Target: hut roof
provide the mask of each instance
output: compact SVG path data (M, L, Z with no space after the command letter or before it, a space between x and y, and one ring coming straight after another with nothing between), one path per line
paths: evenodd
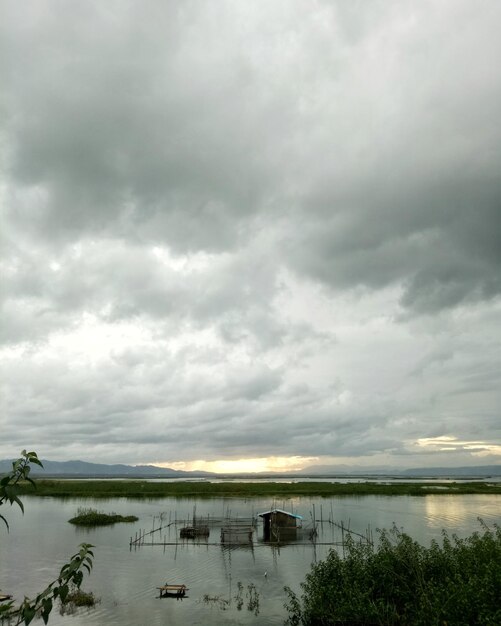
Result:
M299 515L286 511L279 509L272 509L272 510L257 514L261 517L263 517L276 513L280 513L288 516L294 518L302 520L304 518L300 515Z

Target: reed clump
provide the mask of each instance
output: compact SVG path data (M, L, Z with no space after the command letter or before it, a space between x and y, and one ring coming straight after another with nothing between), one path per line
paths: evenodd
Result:
M133 515L125 516L114 513L107 513L91 508L79 508L76 516L70 519L69 522L76 525L87 526L95 526L106 525L124 522L127 523L138 521L138 517Z
M80 609L90 609L94 608L96 604L100 602L100 599L95 596L93 592L87 592L78 588L72 588L65 596L60 598L60 615L74 615Z
M82 590L78 589L68 595L65 599L64 604L72 604L76 607L93 607L96 603L96 599L93 592L86 592Z

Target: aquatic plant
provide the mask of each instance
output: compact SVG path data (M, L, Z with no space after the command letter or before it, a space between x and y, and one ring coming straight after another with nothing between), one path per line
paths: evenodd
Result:
M221 595L211 596L208 594L204 594L202 600L205 604L215 606L222 610L226 610L230 603L227 599L222 597Z
M259 594L254 584L250 583L248 586L247 596L248 600L247 609L252 612L257 616L259 613Z
M62 615L75 613L78 608L93 608L100 600L96 598L93 592L87 592L75 587L70 590L68 594L65 598L61 598L60 614Z
M252 612L257 616L259 613L259 593L253 583L250 583L245 594L247 601L247 610ZM231 595L228 599L220 595L211 596L206 593L201 600L208 605L215 606L222 610L225 610L229 608L231 604ZM237 584L237 592L233 599L236 604L237 610L241 611L245 603L244 598L244 586L240 580Z

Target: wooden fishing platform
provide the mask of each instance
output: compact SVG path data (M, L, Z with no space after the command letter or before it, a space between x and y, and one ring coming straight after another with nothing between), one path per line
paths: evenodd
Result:
M179 518L175 512L167 521L163 513L159 517L159 526L155 524L156 517L154 517L151 530L140 529L130 540L130 550L146 546L174 546L177 551L178 546L183 546L185 539L195 539L194 545L206 547L212 546L249 548L266 547L279 547L290 543L296 546L345 546L345 537L352 535L372 545L374 542L370 528L363 534L356 532L342 522L334 522L332 508L328 519L323 516L322 506L320 506L320 516L317 516L313 504L311 527L303 525L301 516L278 509L273 509L260 515L265 521L265 516L269 516L269 526L272 526L272 514L283 514L288 522L285 527L277 524L277 530L281 531L270 536L265 533L267 523L263 523L263 540L252 537L257 527L257 516L253 513L251 517L231 516L229 510L227 515L220 517L210 515L197 517L195 507L191 518ZM334 535L330 541L319 541L319 527L323 528L324 524L341 529L341 540L335 540ZM213 527L219 527L221 534L220 542L208 541ZM292 536L287 535L290 526ZM173 538L170 529L174 530ZM169 534L163 534L166 530ZM297 537L293 535L297 532ZM167 592L172 595L172 591Z
M170 584L166 583L166 584L156 588L159 590L161 598L166 597L172 597L181 598L185 597L186 593L189 589L183 584Z

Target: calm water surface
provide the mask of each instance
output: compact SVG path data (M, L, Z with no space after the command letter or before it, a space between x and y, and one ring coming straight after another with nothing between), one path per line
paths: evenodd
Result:
M333 498L311 498L301 497L285 500L223 498L195 499L166 498L144 501L120 499L100 500L84 499L25 498L25 516L14 508L3 511L11 525L10 534L0 527L0 589L14 595L19 602L26 595L33 596L57 575L59 569L84 541L95 545L95 564L91 576L85 578L83 588L101 599L94 609L62 617L55 608L49 623L53 625L91 626L112 625L129 626L180 625L283 624L286 616L283 587L287 584L297 591L312 563L325 557L332 546L326 544L341 541L341 530L331 522L341 523L362 534L395 524L427 546L432 538L440 539L442 528L464 537L479 528L478 516L488 524L501 523L501 496L455 496L434 494L424 497L395 497L373 496ZM220 545L220 527L212 526L208 544L179 540L179 525L171 524L175 520L191 518L195 506L197 516L225 517L247 517L269 510L273 505L303 515L303 530L292 543L276 548L263 542L261 523L256 528L252 546L228 548ZM103 511L137 515L138 523L84 530L67 523L80 507L93 507ZM148 531L158 526L160 514L165 528L154 538L173 545L145 545L130 549L130 539L141 529ZM188 597L182 600L158 599L156 587L167 582L186 584L189 588ZM259 615L248 610L246 593L253 584L259 595ZM317 544L313 545L309 540L313 511L318 522ZM239 581L243 587L243 607L238 611L237 594ZM210 603L203 601L206 595L221 601Z

